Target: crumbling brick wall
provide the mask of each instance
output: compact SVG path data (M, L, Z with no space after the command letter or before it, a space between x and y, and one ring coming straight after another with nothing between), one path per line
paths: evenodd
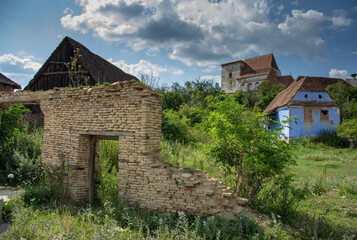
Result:
M89 201L90 175L91 133L127 133L117 137L120 151L119 158L119 181L120 195L132 204L166 213L173 213L177 211L183 211L203 215L212 215L230 217L236 214L246 214L248 210L242 207L245 203L231 192L227 187L200 170L189 172L169 166L162 161L160 154L161 122L161 96L139 82L123 82L101 87L51 90L41 93L41 97L37 97L44 115L44 134L42 160L46 164L58 167L64 160L71 168L70 187L70 193L73 200L77 202ZM29 96L36 93L15 93L11 96L22 95ZM7 99L0 96L0 104Z

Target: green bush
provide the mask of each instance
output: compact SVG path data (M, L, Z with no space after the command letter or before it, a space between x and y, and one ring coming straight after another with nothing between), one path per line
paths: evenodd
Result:
M178 141L184 143L197 142L202 136L201 132L193 127L192 126L190 120L185 116L171 109L163 111L162 118L162 134L165 139L171 141Z
M207 112L207 116L202 125L202 129L208 134L211 140L205 147L209 155L215 159L219 163L227 170L227 175L234 176L233 182L231 186L233 190L243 196L247 197L253 202L257 194L262 188L264 183L272 180L276 176L283 174L287 166L295 163L292 157L292 153L293 145L287 143L279 138L281 131L271 131L265 127L272 121L263 114L249 110L235 101L234 97L228 96L223 96L218 98L212 98L208 99L210 104Z
M353 118L351 119L345 120L341 125L337 126L336 131L337 131L337 135L343 138L347 138L350 143L352 147L357 148L357 118Z
M56 167L52 166L42 166L44 173L44 177L40 179L37 183L29 186L23 195L24 201L26 204L34 206L52 205L69 204L71 200L70 197L69 192L71 185L71 178L72 172L64 156L60 165Z
M41 164L42 140L43 134L43 129L40 128L31 130L22 122L23 114L29 112L21 105L16 105L12 106L6 106L2 112L0 132L0 184L17 186L18 185L26 185L35 183L42 177L43 173L40 166ZM13 179L6 178L10 174L15 174Z

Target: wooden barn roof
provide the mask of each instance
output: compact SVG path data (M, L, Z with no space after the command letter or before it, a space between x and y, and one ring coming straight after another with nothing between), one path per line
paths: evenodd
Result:
M295 95L298 91L306 91L321 92L325 91L326 87L339 81L343 81L342 79L330 78L314 77L310 77L306 76L308 77L299 77L286 89L278 94L268 106L265 110L265 112L270 113L277 109L278 108L287 105Z
M84 67L95 81L101 83L105 82L112 83L120 81L133 80L139 80L134 76L126 73L111 63L96 54L92 53L90 50L80 43L67 36L66 36L46 61L35 75L34 77L25 88L25 90L29 90L34 83L40 78L44 71L49 65L64 46L68 44L74 49L79 49L79 54L82 55L81 60Z
M21 89L21 86L1 73L0 74L0 83L7 85L11 85L14 89Z

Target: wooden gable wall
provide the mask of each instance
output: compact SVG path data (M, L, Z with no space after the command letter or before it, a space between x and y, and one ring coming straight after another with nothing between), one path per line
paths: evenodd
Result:
M45 63L45 69L40 74L37 81L28 89L32 91L43 90L47 90L52 89L56 87L69 87L69 80L68 69L66 65L71 62L71 58L74 54L74 48L68 43L62 46L54 55L54 56ZM81 73L86 76L89 76L89 85L94 85L94 81L86 69L83 66ZM81 64L81 60L77 65Z

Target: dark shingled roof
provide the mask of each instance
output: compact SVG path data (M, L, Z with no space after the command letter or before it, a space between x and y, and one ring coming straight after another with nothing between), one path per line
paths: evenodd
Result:
M336 78L318 77L298 76L295 81L299 81L304 78L308 78L312 80L313 81L315 85L313 86L319 85L323 87L324 89L328 86L338 82L340 81L344 81L344 80L340 78ZM312 91L314 90L305 90L308 91ZM302 89L300 90L304 90L306 89ZM308 87L306 88L308 89Z
M14 89L21 89L21 86L7 77L1 73L0 74L0 83L7 85L11 85L13 88Z
M278 108L287 105L290 101L295 95L298 91L310 91L321 92L325 91L326 87L339 81L343 81L342 79L330 78L314 77L310 77L306 76L308 77L299 77L286 89L278 94L268 106L265 110L265 112L270 113L277 109Z
M111 63L99 56L91 52L90 50L80 43L67 36L66 36L43 65L39 70L34 77L25 88L25 90L29 89L38 79L49 64L53 60L56 55L62 48L65 44L69 44L75 49L79 49L79 53L83 57L81 59L85 69L87 69L92 78L97 82L103 83L103 79L105 82L112 83L120 81L133 80L139 80L134 76L126 73Z
M290 75L286 75L284 76L279 76L277 77L279 81L281 84L282 85L286 87L290 86L294 81L293 77Z

